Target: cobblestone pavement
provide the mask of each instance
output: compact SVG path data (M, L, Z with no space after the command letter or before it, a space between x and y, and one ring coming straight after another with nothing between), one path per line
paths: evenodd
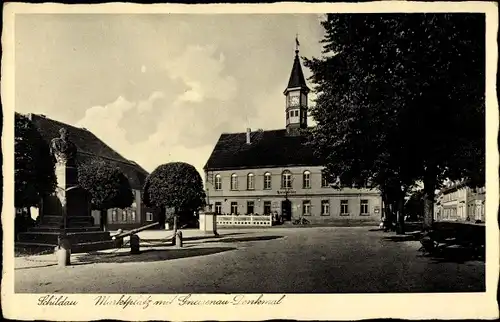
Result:
M242 293L302 293L319 292L323 293L396 292L464 292L485 291L485 262L462 259L455 257L444 259L425 257L417 250L420 246L418 241L394 238L394 234L380 232L368 227L336 227L299 229L298 228L221 230L219 238L204 237L195 232L186 231L185 247L178 249L162 244L161 240L167 237L171 232L147 232L140 234L142 254L130 255L127 248L87 254L72 254L72 266L60 269L56 264L55 255L34 256L27 258L15 258L15 291L34 293L217 293L221 292Z

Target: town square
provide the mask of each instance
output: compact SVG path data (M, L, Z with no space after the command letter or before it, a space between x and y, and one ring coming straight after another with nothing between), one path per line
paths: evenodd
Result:
M486 15L472 12L375 14L360 13L240 14L29 14L16 16L14 139L13 261L15 294L38 294L47 304L65 294L100 294L103 304L111 294L235 294L234 301L249 304L253 301L282 302L284 294L486 293L487 224L497 216L488 209L487 191L486 167ZM258 300L245 294L264 294Z

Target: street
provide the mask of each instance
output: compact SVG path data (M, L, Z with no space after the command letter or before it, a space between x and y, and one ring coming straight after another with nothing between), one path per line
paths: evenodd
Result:
M297 228L285 228L220 230L221 238L207 238L187 237L183 248L161 247L142 236L141 255L130 255L127 248L95 254L72 254L72 266L64 268L57 267L54 254L28 258L16 258L15 293L250 293L359 293L382 292L477 292L485 290L485 264L480 261L461 261L456 258L447 260L423 256L419 251L420 243L414 240L400 240L392 233L385 233L369 227L353 227Z

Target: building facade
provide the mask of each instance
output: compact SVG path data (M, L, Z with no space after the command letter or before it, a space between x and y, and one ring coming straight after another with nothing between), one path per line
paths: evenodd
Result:
M124 174L128 178L135 200L131 206L125 209L109 209L105 217L106 221L104 226L109 230L137 228L157 221L158 211L145 207L142 201L144 182L149 173L136 163L123 157L91 132L86 129L77 127L51 119L43 115L30 113L26 115L35 126L43 138L49 143L54 138L58 136L58 132L60 128L65 128L71 140L75 145L77 149L76 156L77 164L83 163L93 158L101 159L116 165ZM88 210L94 219L94 225L100 225L100 211L96 210L91 210L90 205ZM39 215L43 215L43 202L40 210L31 212ZM50 198L44 201L45 202L50 202Z
M261 130L238 133L222 133L204 168L208 203L216 213L241 215L248 214L279 214L286 222L303 216L313 223L324 223L338 221L353 222L379 222L381 218L382 201L379 190L367 188L351 188L335 189L323 176L323 162L315 156L303 131L309 128L307 122L309 89L306 84L297 50L288 84L284 92L285 98L284 111L285 129L265 131Z
M469 187L464 183L450 185L442 189L437 195L435 209L435 221L460 221L481 222L485 222L485 187L476 188L476 189Z

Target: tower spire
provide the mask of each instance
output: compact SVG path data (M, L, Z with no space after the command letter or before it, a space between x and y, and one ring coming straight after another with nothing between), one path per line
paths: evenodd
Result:
M296 56L298 56L300 44L298 38L298 34L297 32L295 40L296 44L296 47L295 52Z

